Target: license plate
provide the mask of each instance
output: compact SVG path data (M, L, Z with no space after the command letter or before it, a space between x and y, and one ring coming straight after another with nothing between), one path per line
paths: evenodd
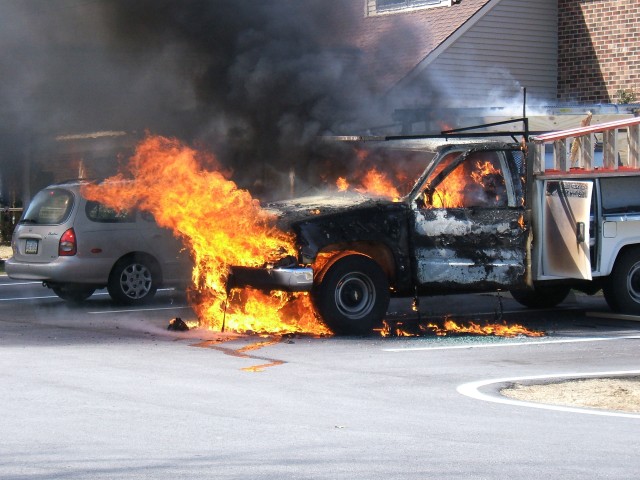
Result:
M27 239L26 242L25 249L25 253L28 254L37 254L38 252L38 240L34 239Z

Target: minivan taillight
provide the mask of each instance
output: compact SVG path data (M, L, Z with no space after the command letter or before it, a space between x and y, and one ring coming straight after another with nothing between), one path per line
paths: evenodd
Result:
M77 247L76 236L72 227L63 233L59 241L59 245L58 256L74 256L77 252Z

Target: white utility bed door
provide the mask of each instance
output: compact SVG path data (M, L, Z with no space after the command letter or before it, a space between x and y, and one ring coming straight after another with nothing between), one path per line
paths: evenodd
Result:
M593 186L593 181L545 180L544 193L543 226L542 265L543 275L592 280L589 250L589 229L591 198Z

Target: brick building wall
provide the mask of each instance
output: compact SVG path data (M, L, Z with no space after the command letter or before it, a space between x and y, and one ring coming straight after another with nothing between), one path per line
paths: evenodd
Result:
M640 0L558 0L559 21L558 28L558 99L567 102L605 103L619 103L619 90L634 92L640 101Z

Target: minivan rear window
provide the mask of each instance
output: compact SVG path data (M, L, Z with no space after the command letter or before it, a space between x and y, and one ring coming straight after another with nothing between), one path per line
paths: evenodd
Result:
M41 225L57 225L65 222L72 210L74 202L74 197L73 193L67 190L58 188L46 189L41 191L34 197L20 222L25 223Z

